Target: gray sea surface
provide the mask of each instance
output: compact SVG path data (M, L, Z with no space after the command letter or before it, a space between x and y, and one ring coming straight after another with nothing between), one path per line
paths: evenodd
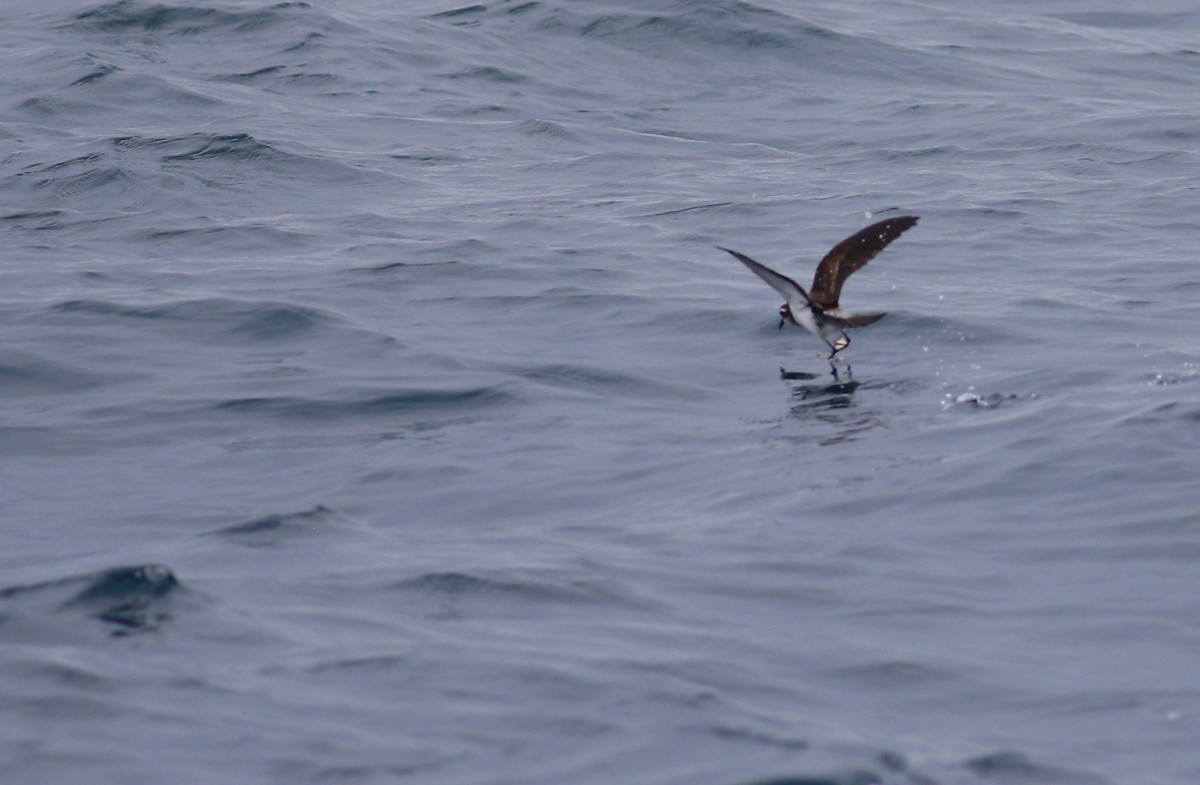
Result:
M4 785L278 783L513 785L1175 785L1200 782L1200 11L1195 2L869 0L116 0L13 0L0 9L0 780ZM780 297L715 245L734 248L804 282L831 245L876 220L911 213L922 220L848 282L842 305L890 315L857 332L835 379L814 336L777 326Z

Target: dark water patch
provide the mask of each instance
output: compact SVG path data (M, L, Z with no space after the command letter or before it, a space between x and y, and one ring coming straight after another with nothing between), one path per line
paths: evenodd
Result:
M573 26L579 37L606 40L641 49L652 44L674 45L702 43L714 43L741 50L786 49L794 46L796 39L784 32L789 28L796 30L796 20L769 10L742 5L735 11L731 2L689 4L683 13L668 15L645 12L613 13L587 18L577 17ZM836 36L830 29L805 24L802 29L809 35L823 39Z
M57 219L64 214L63 210L50 209L52 210L34 210L0 215L0 220L18 223L35 223L39 225L31 228L49 228L57 223Z
M323 43L327 36L318 32L310 32L300 41L283 49L282 52L287 53L293 53L317 48L319 44Z
M119 0L96 6L77 15L70 26L78 29L127 34L141 32L167 35L190 36L209 33L250 32L279 23L288 12L309 9L309 4L302 2L278 3L259 10L236 10L207 7L198 4L176 3L149 3L136 0Z
M480 119L497 122L510 117L519 116L510 105L491 102L464 106L455 102L437 108L434 113L437 117L462 120L473 120Z
M42 185L52 185L60 195L69 198L78 194L98 191L108 186L117 185L123 188L131 187L135 181L135 177L119 166L111 165L95 167L79 173L60 177L45 181Z
M497 254L502 250L496 244L477 238L469 238L445 242L422 243L405 247L402 255L406 258L367 269L372 272L383 272L399 270L413 262L409 261L415 258L429 264L462 264L471 262Z
M1189 539L1182 540L1140 544L1116 545L1105 548L1101 554L1098 549L1080 550L1073 554L1063 553L1059 554L1063 562L1072 559L1091 562L1108 561L1119 567L1129 568L1140 562L1161 565L1174 563L1182 568L1200 562L1200 544ZM1146 630L1138 630L1135 635L1126 629L1119 629L1110 636L1111 640L1126 640L1146 634ZM1152 520L1157 520L1157 513L1146 513L1153 516ZM1162 633L1161 629L1155 629L1155 633ZM1078 630L1072 634L1083 635Z
M425 18L458 26L478 26L481 22L490 17L503 18L520 16L545 5L538 0L528 0L524 2L517 0L506 0L500 3L486 4L472 4L432 14ZM494 7L495 13L489 13Z
M656 380L613 370L566 364L553 364L528 368L519 368L510 370L521 378L548 386L575 390L605 396L671 398L692 400L706 395L703 391L672 385Z
M965 762L965 767L975 775L989 782L1001 783L1005 785L1106 785L1111 785L1111 781L1100 776L1036 762L1022 753L1013 751L1000 751L971 759Z
M161 565L149 564L110 569L82 576L0 589L0 603L11 604L17 609L16 614L41 616L56 613L82 611L86 616L103 624L110 634L117 637L155 631L171 620L173 602L187 591L169 569Z
M913 770L902 755L894 752L884 751L872 756L875 760L865 766L850 766L823 773L783 775L752 780L738 785L936 785L936 781Z
M433 19L450 21L452 24L461 25L472 25L478 23L478 17L488 10L486 5L480 4L474 4L432 14L428 18Z
M645 315L640 311L631 311L629 325L639 330L655 333L681 333L685 334L712 333L724 336L734 333L754 331L763 336L774 337L778 335L776 315L774 322L765 321L742 308L732 307L714 307L706 300L685 308L659 309Z
M514 402L514 396L494 387L479 387L455 390L409 390L368 396L350 395L340 399L326 399L283 397L269 397L232 399L217 404L215 408L220 411L260 414L287 419L318 421L343 418L409 416L463 409L492 409Z
M1195 112L1183 112L1173 109L1150 115L1140 112L1132 112L1115 115L1106 114L1091 114L1069 122L1065 122L1055 131L1061 135L1070 135L1075 138L1081 137L1096 141L1072 146L1048 147L1047 151L1060 149L1066 152L1077 146L1081 153L1063 157L1075 159L1072 163L1091 163L1096 160L1120 163L1136 155L1144 158L1165 152L1174 154L1177 160L1184 161L1195 158L1171 143L1179 141L1193 141L1200 137L1200 130L1196 126ZM1112 176L1112 169L1077 166L1069 164L1070 174L1094 175L1098 178ZM1166 143L1166 149L1147 143L1152 141ZM1151 71L1159 62L1152 60L1145 66ZM1155 75L1160 80L1165 78Z
M737 727L725 724L714 724L698 729L703 733L719 741L727 741L747 743L772 748L790 751L802 751L810 748L810 743L805 740L793 737L777 735L746 727Z
M49 95L39 95L24 99L16 106L32 118L39 118L45 120L53 119L61 115L70 114L75 107L75 103L59 96Z
M359 169L347 162L337 161L322 155L292 152L244 133L197 133L174 136L122 136L111 139L112 148L124 155L148 156L151 163L169 173L203 174L206 186L223 186L243 191L255 175L275 177L286 176L290 184L316 180L325 185L335 182L360 183L365 177Z
M881 36L844 33L805 18L802 11L786 12L736 0L718 0L714 2L682 2L635 9L598 6L590 14L585 6L541 4L526 16L535 33L549 33L626 50L659 62L701 66L707 78L704 84L711 85L746 72L762 74L765 64L770 73L799 71L809 78L837 75L866 76L886 82L913 78L960 84L973 73L984 79L987 73L964 65L949 74L943 64ZM716 58L723 64L719 70L710 66Z
M315 92L322 92L328 94L336 94L335 87L346 83L345 78L337 74L328 72L308 72L298 71L295 66L269 66L252 72L231 74L221 77L225 80L236 83L263 85L274 91L297 91L309 89Z
M452 150L443 149L427 147L409 147L400 152L390 154L390 159L422 166L437 166L462 164L480 161L479 157Z
M83 76L72 82L70 86L73 87L91 84L99 81L120 70L115 66L108 64L104 64L96 67Z
M406 656L391 654L347 658L315 664L305 668L305 672L313 674L358 672L371 672L390 673L409 664L410 660Z
M1059 241L1061 237L1056 230L1047 230L1036 225L1030 225L1030 216L1063 208L1062 200L1040 196L1036 197L993 194L973 194L961 203L947 207L941 218L948 223L960 223L977 226L980 218L995 226L991 231L1003 231L1010 235L1018 234L1049 243Z
M579 145L564 155L534 162L524 167L523 171L548 177L556 173L585 173L589 179L593 177L602 178L610 175L614 178L623 178L630 167L636 168L640 163L639 159L626 153L616 152L589 153L596 148L594 144L586 143ZM579 206L606 211L630 204L630 214L619 213L634 218L645 217L647 207L653 206L649 194L639 194L639 199L633 200L627 197L611 198L605 195L587 201ZM672 197L662 203L674 205L679 203L679 198ZM572 132L582 140L582 136L572 125Z
M86 435L56 427L20 426L0 425L0 456L19 456L23 459L42 457L69 459L96 454L109 446L106 441L93 435Z
M1164 439L1168 444L1175 438L1192 439L1196 432L1189 426L1200 421L1200 404L1190 398L1186 400L1177 400L1155 404L1148 408L1136 411L1122 417L1118 422L1132 433L1144 433L1151 428L1158 430L1183 428L1183 430L1172 432L1168 430L1160 436L1160 447Z
M529 119L516 122L516 127L523 133L534 137L549 138L557 140L571 140L575 138L575 134L560 123L538 119Z
M474 574L462 572L431 572L403 580L393 585L393 589L437 601L441 609L460 608L467 603L481 603L510 608L544 605L591 605L608 606L617 605L627 608L643 608L646 604L624 594L594 583L574 579L559 582L530 578L518 578Z
M64 365L34 354L0 349L0 397L55 394L72 394L88 392L108 381L105 377L94 372Z
M315 309L285 303L245 302L221 298L207 298L152 305L133 305L90 299L69 301L53 306L51 310L56 313L158 323L168 326L205 326L214 328L212 334L247 339L270 341L296 337L334 322L333 317Z
M434 267L459 264L459 260L448 260L439 262L438 261L421 263L399 262L401 261L383 263L378 265L354 269L358 271L373 273L382 273L393 272L409 268Z
M161 159L166 162L198 161L208 159L223 159L241 162L253 162L263 160L291 160L297 157L285 153L245 133L231 134L195 134L179 137L158 138L126 137L115 139L114 144L120 148L134 149L152 147L160 149L184 147L189 149L166 153Z
M951 671L917 662L898 660L890 660L865 663L831 670L828 675L851 684L856 689L863 689L871 691L884 690L907 690L915 688L941 687L959 680L959 676Z
M111 569L91 577L84 588L64 607L83 609L94 618L109 624L115 636L155 630L170 619L169 602L171 597L183 591L183 587L168 568L158 565L146 565Z
M292 431L263 436L239 436L225 443L222 448L229 454L265 452L326 450L347 447L362 449L385 442L415 439L426 439L448 428L473 424L479 421L479 416L466 415L459 417L424 419L401 423L389 422L383 427L362 432L347 432L335 434ZM469 474L466 470L460 472L453 466L421 467L403 466L379 472L366 472L358 478L363 482L393 483L412 479L414 475L433 477L440 481Z
M495 84L508 84L513 85L528 81L526 76L494 66L476 66L446 74L445 78L453 80L466 80L477 81Z
M1128 711L1143 710L1149 708L1167 715L1184 700L1193 701L1200 697L1195 690L1173 689L1163 691L1146 689L1130 690L1107 689L1049 695L1020 704L1021 708L1054 717L1067 719L1096 714L1119 716ZM1118 630L1107 631L1102 635L1089 635L1086 640L1098 642L1117 640L1122 636L1127 640L1142 637L1151 632L1161 632L1161 625L1136 624L1125 626ZM1010 752L1001 752L1002 756L1015 754Z
M528 0L524 3L519 0L504 8L504 13L509 16L516 16L524 14L540 7L543 5L542 0Z
M262 252L277 252L290 249L298 250L309 246L313 238L304 233L285 229L265 223L251 222L151 230L142 232L139 239L154 244L159 253L165 253L172 249L180 248L190 252L201 251L223 254Z
M11 176L19 182L28 183L38 188L50 188L62 197L70 197L82 192L94 191L106 185L119 182L127 185L135 182L136 176L100 152L93 152L56 162L34 164Z
M293 337L314 330L320 326L332 323L332 318L316 310L299 306L270 304L252 307L236 317L226 331L227 334L254 340L276 340Z
M278 75L287 70L287 66L283 65L274 65L270 66L266 66L247 72L231 74L224 77L227 81L249 83L259 81L267 77L273 77Z
M325 72L305 72L303 73L289 73L279 78L280 85L285 89L321 88L327 92L334 92L331 86L344 82L343 78L333 73Z
M714 202L703 204L647 213L630 217L640 217L644 218L672 216L679 215L686 213L716 211L734 206L733 202Z
M226 527L210 533L245 546L253 548L278 547L298 538L326 528L340 517L334 511L322 504L307 510L299 512L274 514Z
M1193 542L1200 542L1200 517L1190 511L1171 513L1158 512L1153 519L1126 523L1113 527L1114 531L1126 536L1141 538L1177 538Z
M922 159L946 159L952 161L956 161L968 152L960 146L943 144L924 147L880 150L878 154L887 160L895 162L915 162L919 161L928 165L934 165L936 160L926 161Z
M1044 14L1045 16L1078 25L1104 29L1124 30L1145 29L1159 29L1170 30L1177 29L1177 25L1194 26L1195 13L1169 12L1146 13L1131 11L1092 11L1084 12Z
M30 681L49 684L67 688L74 692L111 693L116 685L116 681L83 666L65 662L45 660L9 660L1 667L9 676L26 682Z
M311 87L321 88L328 93L331 85L340 85L348 82L346 77L338 73L310 70L307 64L301 63L274 62L249 70L222 74L217 78L231 83L257 86L273 92L281 92ZM275 56L282 58L295 49L288 49Z
M463 296L428 298L422 302L435 303L470 303L469 307L481 310L488 309L505 313L510 319L515 309L521 308L532 309L536 308L560 314L565 309L591 311L603 311L607 308L617 312L624 308L637 309L645 307L646 299L643 295L585 292L579 291L573 287L561 287L532 294L493 295L482 294L471 297ZM530 276L535 273L511 269L503 273L495 272L508 280L515 280L523 274Z
M122 104L142 104L153 107L171 107L177 112L187 107L203 110L215 110L224 106L223 102L203 92L184 86L186 81L167 76L132 72L117 68L108 69L103 78L89 78L105 68L90 66L91 70L88 75L72 84L71 88L80 99L78 107L80 115L105 114Z
M886 781L881 779L876 772L861 770L853 770L839 773L783 775L764 779L758 779L735 785L883 785Z

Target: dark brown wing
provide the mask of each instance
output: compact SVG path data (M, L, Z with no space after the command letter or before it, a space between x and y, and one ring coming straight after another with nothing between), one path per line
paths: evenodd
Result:
M826 309L837 307L842 287L850 275L864 266L890 243L918 222L918 216L902 216L881 221L865 228L834 246L818 265L809 297L814 304Z

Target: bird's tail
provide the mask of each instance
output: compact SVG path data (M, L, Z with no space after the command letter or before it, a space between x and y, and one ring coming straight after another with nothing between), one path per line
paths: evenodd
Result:
M840 327L850 327L854 328L863 327L875 323L884 317L887 313L854 314L846 312L838 313L834 318L840 323ZM832 316L827 311L826 316Z

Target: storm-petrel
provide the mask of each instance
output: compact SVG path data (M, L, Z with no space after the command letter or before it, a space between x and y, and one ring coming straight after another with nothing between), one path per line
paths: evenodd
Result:
M834 246L818 264L811 289L807 292L795 281L736 251L717 246L735 257L785 298L786 302L780 308L780 329L788 322L805 328L825 342L831 349L830 360L851 343L845 329L867 326L883 318L886 313L854 314L839 308L839 298L843 285L850 275L864 266L890 243L918 222L918 216L904 216L887 219L868 226ZM841 333L835 340L830 340L834 333Z

